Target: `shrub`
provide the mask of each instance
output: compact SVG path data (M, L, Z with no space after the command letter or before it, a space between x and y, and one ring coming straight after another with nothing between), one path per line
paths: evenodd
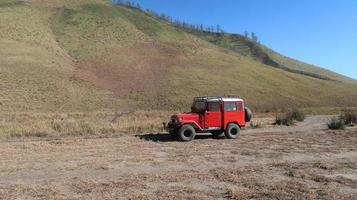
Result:
M280 114L276 116L275 123L273 124L278 125L285 125L290 126L295 124L295 121L300 121L298 122L304 121L305 117L305 114L301 111L297 109L293 109L284 114Z
M346 125L350 125L354 126L352 125L357 124L357 111L353 112L354 111L345 111L344 114L340 115L339 118L339 119L344 120L345 124Z
M327 124L328 128L331 129L335 130L340 129L344 129L345 127L345 121L343 119L336 117L332 117Z
M290 115L292 119L297 121L301 122L305 120L305 115L302 111L297 109L294 109L287 114Z
M289 126L294 125L294 121L292 117L290 116L292 115L286 114L281 114L276 116L274 124L277 125L285 125Z

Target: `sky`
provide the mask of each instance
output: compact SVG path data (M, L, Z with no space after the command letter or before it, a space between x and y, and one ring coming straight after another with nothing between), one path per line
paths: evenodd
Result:
M214 25L219 24L225 32L244 34L244 31L255 32L261 43L284 55L312 64L329 69L347 76L357 79L357 0L133 0L144 7L170 16L174 19L194 24Z

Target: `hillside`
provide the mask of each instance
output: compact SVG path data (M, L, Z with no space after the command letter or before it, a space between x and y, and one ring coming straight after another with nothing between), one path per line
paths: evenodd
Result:
M311 65L288 57L282 55L265 46L258 43L252 41L251 39L238 34L222 33L212 33L204 31L200 31L189 29L183 29L186 31L197 36L214 44L231 50L240 54L251 58L266 65L281 69L290 72L304 75L325 80L335 80L343 82L357 83L357 81L348 77L341 75L323 68Z
M222 36L234 39L221 39L218 43L205 36L190 33L176 28L167 23L139 10L121 6L114 6L107 0L28 0L24 1L4 0L0 4L0 46L6 48L0 48L0 112L22 112L85 111L131 109L180 109L187 108L193 96L235 94L242 96L254 109L267 110L295 106L306 107L339 106L348 107L357 106L357 85L355 81L332 72L296 61L282 56L263 46L249 48L249 41L237 40L241 36L233 35Z

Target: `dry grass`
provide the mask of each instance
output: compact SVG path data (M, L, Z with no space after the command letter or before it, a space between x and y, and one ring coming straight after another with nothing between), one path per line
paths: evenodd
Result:
M263 127L262 126L262 122L260 121L251 121L249 125L250 125L250 127L254 129L259 128Z
M65 136L106 137L120 135L127 133L156 132L160 132L163 131L163 122L167 121L172 113L167 111L135 111L131 112L97 112L75 113L61 113L45 114L41 113L37 114L31 113L21 113L1 114L2 118L0 121L0 138L23 137L61 137Z

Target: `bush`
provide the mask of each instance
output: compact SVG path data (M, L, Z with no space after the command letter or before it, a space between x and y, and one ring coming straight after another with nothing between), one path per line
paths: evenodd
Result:
M345 121L343 119L336 117L332 117L327 124L328 128L331 129L335 130L340 129L344 129L345 127Z
M295 121L297 121L301 122L305 120L305 114L301 111L297 109L293 109L284 114L280 114L276 116L275 123L273 124L278 125L285 125L290 126L295 124Z
M345 111L344 114L340 115L339 118L339 119L344 120L345 124L345 125L349 125L354 126L352 125L357 124L357 111L353 112L354 111Z
M287 114L290 115L292 119L297 121L301 122L305 120L305 115L301 110L295 109L291 111Z
M277 125L285 125L289 126L294 125L294 121L292 117L290 117L292 116L287 114L283 115L285 114L281 114L276 116L274 124Z

